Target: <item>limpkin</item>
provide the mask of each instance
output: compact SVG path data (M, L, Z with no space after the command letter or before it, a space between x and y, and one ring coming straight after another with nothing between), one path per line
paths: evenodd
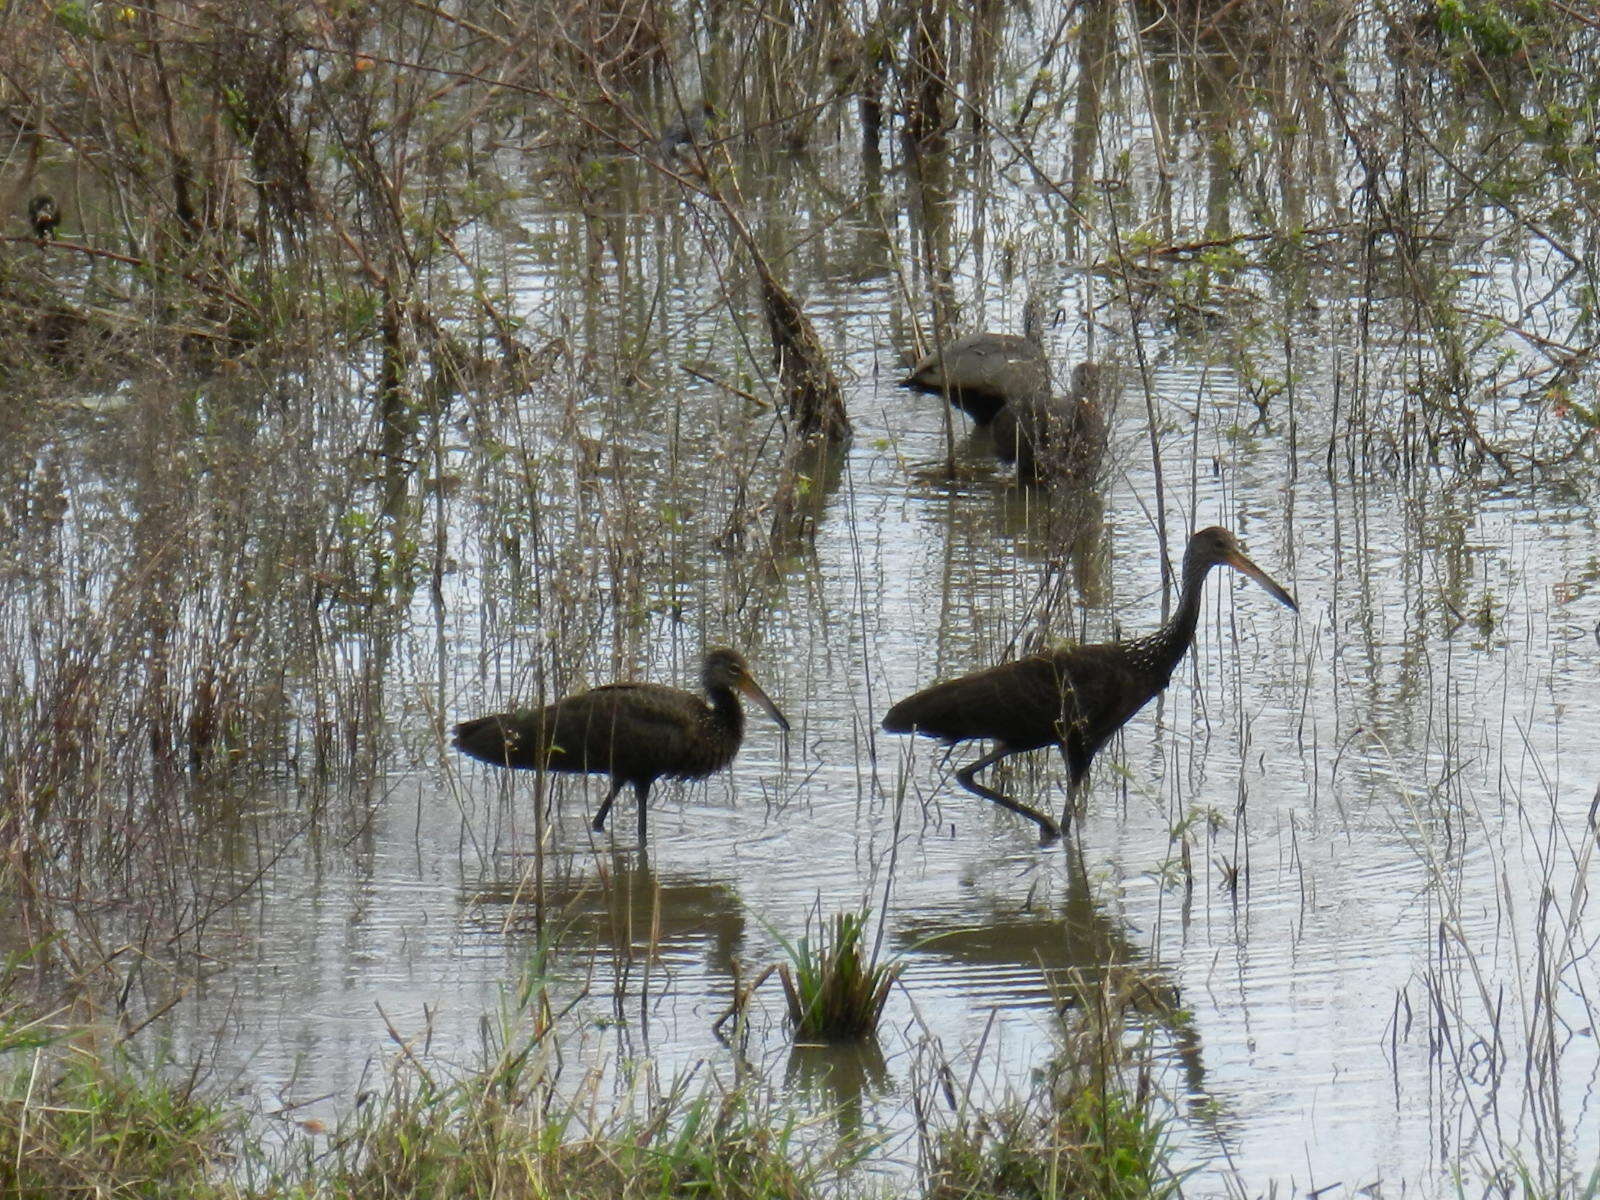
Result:
M715 106L708 100L702 100L700 104L682 111L678 119L669 124L649 147L649 154L659 160L690 153L695 145L705 145L708 130L715 118Z
M648 793L656 778L701 779L730 764L743 740L745 717L738 697L741 692L756 702L787 732L790 723L755 681L744 658L734 650L716 647L705 654L701 679L707 699L679 689L651 683L615 683L574 694L545 707L482 717L455 725L452 741L457 749L484 762L500 767L609 775L611 786L591 825L601 832L616 796L625 784L632 784L638 796L640 844L645 843Z
M1054 397L1048 390L1011 400L998 411L990 427L995 453L1005 463L1014 463L1019 480L1026 483L1049 482L1090 485L1098 478L1108 436L1107 399L1114 379L1110 368L1087 360L1074 367L1071 388L1065 397Z
M918 392L945 396L951 404L970 415L979 427L988 425L1009 400L1036 394L1047 394L1050 386L1050 369L1042 343L1042 312L1038 299L1030 297L1024 307L1024 333L1020 335L983 332L965 335L921 358L898 385Z
M28 217L36 237L41 241L53 239L55 229L59 221L59 209L53 197L45 192L32 197L27 209Z
M974 775L1009 755L1056 744L1069 770L1063 825L1070 821L1077 796L1095 754L1137 711L1167 686L1174 670L1194 639L1204 580L1213 566L1228 565L1254 579L1285 605L1298 611L1294 598L1246 556L1233 533L1215 526L1193 534L1184 555L1179 605L1169 621L1153 634L1129 641L1074 647L1020 659L929 687L895 704L881 722L886 731L924 734L951 744L974 739L992 739L994 750L956 772L956 779L967 789L1039 824L1042 844L1060 836L1061 827L1048 816L977 782Z

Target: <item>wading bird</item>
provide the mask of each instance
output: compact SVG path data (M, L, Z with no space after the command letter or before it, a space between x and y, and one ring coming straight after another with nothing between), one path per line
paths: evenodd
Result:
M881 722L887 732L924 734L950 744L973 739L992 739L996 748L955 773L958 781L967 789L1039 824L1042 844L1060 836L1061 828L1051 818L976 781L973 775L1010 755L1056 744L1068 768L1068 787L1062 825L1069 823L1077 795L1095 754L1134 714L1165 687L1194 638L1204 580L1213 566L1229 565L1255 580L1285 605L1298 611L1293 597L1245 555L1235 536L1221 527L1210 527L1192 535L1184 557L1179 604L1171 619L1153 634L1135 640L1077 647L1029 657L934 685L896 703Z
M657 778L701 779L729 765L741 745L745 722L738 692L754 700L787 732L790 723L755 681L744 658L732 649L716 648L705 653L701 682L709 702L687 691L650 683L616 683L572 695L543 708L486 716L455 725L451 741L459 751L494 766L568 773L608 774L612 784L591 825L600 832L615 798L625 784L633 785L639 800L639 843L645 843L648 791Z
M673 121L649 147L649 156L662 161L679 155L692 156L693 146L705 144L708 132L715 118L715 107L708 99L692 109L684 111L677 120Z
M1037 299L1030 298L1024 307L1024 333L1020 335L983 332L966 335L922 357L898 385L917 392L945 396L951 404L970 415L979 427L988 425L1009 400L1037 394L1048 394L1050 383L1049 365L1042 343L1042 311Z
M59 221L59 210L53 197L45 192L35 196L29 203L27 211L29 220L36 236L40 241L53 240L54 231Z
M1074 368L1071 387L1066 397L1056 398L1047 391L1011 400L998 411L990 427L995 453L1002 462L1015 464L1018 479L1024 483L1045 482L1092 485L1098 480L1108 436L1107 399L1114 379L1111 370L1100 364L1084 361Z

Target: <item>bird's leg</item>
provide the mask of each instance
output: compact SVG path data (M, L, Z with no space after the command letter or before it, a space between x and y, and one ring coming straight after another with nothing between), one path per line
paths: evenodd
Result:
M616 797L623 785L623 781L613 778L611 788L594 817L590 827L595 832L603 832L606 818Z
M638 838L641 849L645 847L646 843L647 811L647 802L650 786L648 782L635 784L638 802Z
M1070 829L1072 820L1078 810L1078 799L1081 788L1081 782L1074 774L1072 764L1065 743L1060 743L1059 748L1068 772L1067 793L1061 823L1062 830Z
M1037 823L1040 828L1040 841L1042 845L1060 838L1061 830L1049 817L1031 808L977 782L974 778L975 773L992 765L1013 752L1003 744L994 751L956 772L955 777L967 790Z

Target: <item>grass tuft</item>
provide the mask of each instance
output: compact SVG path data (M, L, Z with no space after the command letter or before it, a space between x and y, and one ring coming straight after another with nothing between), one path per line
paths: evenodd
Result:
M900 972L899 964L879 962L865 951L863 944L867 912L839 912L827 924L814 948L806 935L796 944L782 943L791 961L779 965L779 975L785 991L790 1019L797 1036L823 1040L861 1039L874 1033L889 991Z
M1040 1094L943 1133L936 1144L928 1200L971 1200L994 1197L1034 1200L1064 1196L1094 1197L1098 1200L1154 1200L1177 1193L1179 1181L1165 1169L1163 1126L1133 1098L1117 1090L1104 1090L1079 1082L1058 1095Z
M110 1063L95 1055L42 1049L23 1061L0 1082L0 1195L29 1200L68 1196L122 1197L177 1196L204 1198L237 1194L218 1180L244 1118L122 1062Z

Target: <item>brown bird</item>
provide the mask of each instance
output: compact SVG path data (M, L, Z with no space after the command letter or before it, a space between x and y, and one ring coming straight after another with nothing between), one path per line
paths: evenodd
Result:
M29 220L37 238L41 241L52 240L54 236L54 231L59 221L59 209L53 197L45 192L35 196L30 202L27 209Z
M1066 397L1056 398L1047 391L1011 400L996 413L990 428L996 455L1002 462L1015 464L1019 480L1025 483L1046 482L1093 485L1099 475L1108 435L1106 400L1114 380L1111 369L1087 360L1074 367L1071 389Z
M1230 565L1258 582L1284 604L1298 611L1294 598L1245 555L1235 536L1221 527L1210 527L1192 535L1184 557L1179 604L1171 619L1152 635L1130 641L1082 646L1024 658L929 687L893 705L881 723L888 732L916 732L951 744L972 739L993 739L993 751L956 772L956 779L967 789L1039 824L1042 844L1060 836L1061 828L1051 818L975 781L974 774L1010 755L1054 744L1059 747L1070 774L1062 824L1069 823L1079 789L1095 754L1135 713L1165 687L1194 638L1204 580L1214 565Z
M1036 299L1030 297L1024 308L1024 333L1020 335L983 332L966 335L922 357L898 385L920 393L946 396L950 403L968 414L981 427L989 424L1009 400L1036 394L1049 394L1050 367L1042 343L1042 311Z
M649 147L646 155L662 161L680 155L691 156L696 145L705 146L708 131L715 122L716 109L709 99L704 99L699 106L683 112L677 120L673 121Z
M790 723L754 680L743 657L729 648L710 649L703 660L702 685L710 703L691 693L653 683L621 683L605 685L570 696L544 708L486 716L455 725L451 741L458 750L493 766L571 773L608 774L612 784L591 825L601 832L612 803L624 784L632 784L639 799L639 843L645 843L648 793L656 778L701 779L730 764L742 742L745 719L738 692L752 698L787 732Z

